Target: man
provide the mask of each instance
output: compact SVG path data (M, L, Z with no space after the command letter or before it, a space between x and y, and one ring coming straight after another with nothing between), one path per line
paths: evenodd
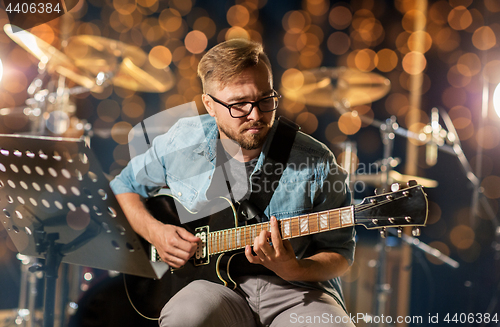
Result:
M224 42L209 50L200 61L198 70L203 86L202 101L209 115L182 119L165 134L154 139L152 148L144 155L137 157L112 181L111 185L122 208L135 231L156 247L163 260L172 267L181 267L192 257L200 240L182 227L161 223L149 214L141 199L153 194L165 184L187 209L195 211L211 198L217 196L217 167L228 160L230 192L236 201L249 195L252 190L251 181L262 172L267 150L274 131L274 119L279 97L274 90L270 62L259 43L238 39ZM344 309L339 278L348 268L354 257L354 228L348 228L306 236L289 241L281 240L277 219L349 205L350 196L345 186L345 174L339 169L331 152L322 144L299 131L295 139L286 168L265 211L271 222L271 231L263 231L254 239L253 247L245 247L246 265L262 269L241 269L235 279L239 286L235 291L218 284L202 280L192 282L175 295L164 307L160 319L160 326L310 326L336 322L341 326L352 326Z

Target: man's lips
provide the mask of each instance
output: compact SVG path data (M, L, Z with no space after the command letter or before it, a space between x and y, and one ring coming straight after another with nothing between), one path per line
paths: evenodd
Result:
M244 129L243 132L258 133L263 130L264 126L260 125L258 126L252 126Z

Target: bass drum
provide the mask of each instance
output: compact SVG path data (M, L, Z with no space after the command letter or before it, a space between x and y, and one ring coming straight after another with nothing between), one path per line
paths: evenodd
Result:
M164 304L161 299L162 288L166 285L160 281L141 277L120 274L114 277L104 276L99 277L82 296L77 303L78 307L76 311L69 319L68 327L135 327L139 326L144 327L157 327L159 314Z

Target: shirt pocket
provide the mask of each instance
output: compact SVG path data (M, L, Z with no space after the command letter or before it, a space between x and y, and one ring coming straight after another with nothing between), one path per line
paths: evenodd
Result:
M298 172L296 171L292 174L286 174L284 173L272 198L270 205L270 213L278 218L284 218L298 215L309 212L313 209L313 204L311 198L311 188L315 188L315 175L313 170L306 169Z
M172 195L176 197L188 210L193 210L195 200L198 195L198 191L194 187L171 175L168 175L167 178L168 185L171 191Z

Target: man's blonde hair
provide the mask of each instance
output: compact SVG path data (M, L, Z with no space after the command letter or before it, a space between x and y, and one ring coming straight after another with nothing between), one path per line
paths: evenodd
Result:
M245 69L256 66L262 61L268 69L271 77L272 75L270 61L264 52L262 44L246 39L231 39L217 45L208 51L201 59L198 66L198 75L201 79L204 93L213 91L215 87L222 89L230 83Z

